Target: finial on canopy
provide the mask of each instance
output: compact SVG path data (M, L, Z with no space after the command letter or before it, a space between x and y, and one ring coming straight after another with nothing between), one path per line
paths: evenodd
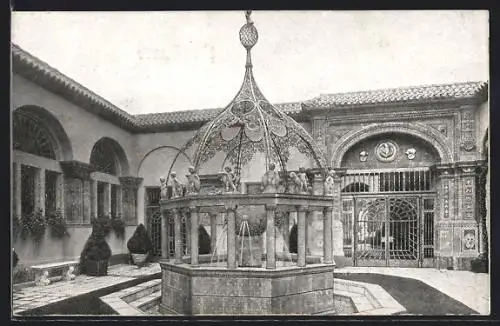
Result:
M245 13L246 21L247 19L247 24L254 23L251 20L250 16L252 12L251 10L247 10Z

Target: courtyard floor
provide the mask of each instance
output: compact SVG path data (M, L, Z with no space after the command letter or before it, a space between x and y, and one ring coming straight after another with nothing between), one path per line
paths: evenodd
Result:
M61 281L45 286L32 286L14 290L12 301L12 309L14 314L21 314L26 311L39 308L74 297L90 293L102 289L123 284L160 273L160 267L158 263L154 263L140 269L132 265L120 265L110 266L107 276L95 277L84 275L78 275L72 282ZM460 271L414 268L352 267L338 268L335 273L344 274L378 274L409 278L420 281L430 286L465 305L481 314L490 314L489 299L490 287L488 274L478 274L466 271Z
M429 268L396 268L374 267L346 267L336 269L334 273L339 273L378 274L415 279L424 283L452 298L460 302L483 315L489 315L490 311L490 281L489 274L479 273L475 273L468 271L440 270Z

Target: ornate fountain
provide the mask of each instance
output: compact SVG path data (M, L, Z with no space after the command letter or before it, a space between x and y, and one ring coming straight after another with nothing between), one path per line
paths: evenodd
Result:
M162 189L161 205L163 213L162 234L168 235L166 218L174 218L175 252L174 259L167 258L167 238L162 236L162 296L160 311L167 314L199 315L210 314L314 314L334 312L333 284L332 217L332 197L329 172L324 155L301 125L270 103L259 90L252 73L251 50L258 40L257 30L250 18L250 12L246 12L246 23L239 31L240 40L247 52L246 69L243 84L235 97L214 119L203 126L186 144L180 152L188 156L192 165L187 167L186 182L181 181L173 169L177 156L165 177L161 177ZM323 214L323 257L307 257L307 219L313 214ZM212 245L211 254L199 255L198 228L203 215L210 216ZM293 153L299 153L307 158L310 169L320 174L324 181L310 183L306 168L295 171L287 170L287 164ZM296 254L289 253L287 245L277 248L276 239L280 233L288 244L290 214L296 215L298 230ZM182 219L186 219L188 227L187 256L183 250L181 231ZM215 165L220 166L220 172L209 177L199 172ZM254 173L248 172L250 166L266 172L256 182ZM219 217L224 221L222 229L218 231L216 224ZM172 196L167 199L167 184L171 187Z

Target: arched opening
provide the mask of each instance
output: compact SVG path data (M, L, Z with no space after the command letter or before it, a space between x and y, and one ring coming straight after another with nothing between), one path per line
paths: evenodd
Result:
M127 175L129 167L125 152L121 146L113 139L104 137L95 143L91 152L90 159L90 163L97 171L113 175Z
M111 214L111 217L117 217L126 214L125 219L129 219L134 220L135 214L133 211L135 211L136 194L128 189L122 189L118 181L115 184L99 180L97 182L97 216L101 216ZM123 176L128 174L129 167L126 155L122 148L115 140L105 137L95 143L92 149L89 162L97 172L107 174L114 176ZM128 202L132 202L131 206Z
M441 155L433 145L422 139L410 134L390 132L391 133L378 133L361 139L346 150L340 161L346 172L341 179L341 188L344 253L346 257L353 257L354 263L359 266L419 266L424 262L431 265L434 253L434 204L436 193L436 175L430 167L441 162Z
M12 177L13 181L13 211L16 216L22 219L27 218L36 211L45 215L54 213L62 206L63 194L62 176L58 161L72 159L72 153L70 141L59 121L49 112L43 108L35 106L22 106L12 112L12 139L13 161Z

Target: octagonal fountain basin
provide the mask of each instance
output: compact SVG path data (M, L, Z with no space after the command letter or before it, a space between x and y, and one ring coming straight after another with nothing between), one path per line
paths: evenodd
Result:
M335 278L333 285L333 301L334 309L323 312L317 315L338 315L342 316L353 315L360 315L385 316L405 313L405 308L400 304L379 285ZM161 279L154 279L99 298L119 315L126 316L147 316L178 315L180 314L160 306L162 296L161 289ZM228 312L224 313L224 308L214 309L207 306L202 306L205 311L204 315L228 315ZM317 286L321 278L317 279L315 274L311 274L311 286ZM306 280L295 277L297 282L296 289L300 288L300 283ZM233 282L230 278L219 282L224 284ZM240 315L251 314L250 311L232 314ZM297 315L299 311L292 311L285 314ZM256 294L258 288L246 294ZM203 303L201 299L196 299L198 304ZM253 314L269 314L264 312L257 312ZM253 302L259 301L255 295ZM205 302L210 302L210 299L205 298ZM225 299L218 299L224 303ZM225 307L229 306L225 302ZM309 282L309 278L305 279Z
M217 264L205 263L194 266L185 263L175 264L170 261L161 261L162 277L162 292L159 312L165 314L200 315L287 315L295 314L308 315L334 312L333 281L334 265L317 263L299 267L292 263L284 261L278 264L274 270L258 267L239 267L235 269L227 269L221 261Z

